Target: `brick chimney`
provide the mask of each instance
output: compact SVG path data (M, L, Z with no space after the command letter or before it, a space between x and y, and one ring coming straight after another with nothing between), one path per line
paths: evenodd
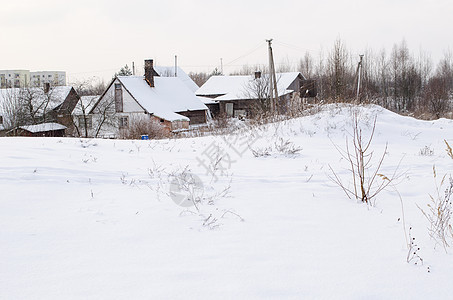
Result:
M44 88L44 93L47 94L50 90L50 84L49 82L45 82L44 85L43 90Z
M146 59L145 62L144 69L145 67L145 79L147 83L148 83L150 87L155 87L154 82L154 74L155 72L153 66L153 60L151 59Z
M261 71L255 71L255 79L257 79L261 78Z

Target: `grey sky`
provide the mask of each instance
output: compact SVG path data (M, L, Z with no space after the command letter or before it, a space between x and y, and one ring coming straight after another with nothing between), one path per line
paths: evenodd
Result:
M453 2L445 0L403 0L363 1L353 0L337 1L331 0L277 1L255 0L194 0L190 1L174 0L129 0L125 1L89 0L70 1L52 0L31 0L11 1L1 0L0 27L2 42L0 53L0 69L62 70L67 72L70 80L98 76L107 80L121 67L135 60L137 68L142 68L144 58L154 58L158 65L173 65L174 55L178 55L179 65L187 71L212 71L219 64L222 57L227 72L239 68L243 64L267 63L265 39L274 38L275 59L278 64L283 61L296 62L308 50L316 57L321 49L328 51L338 37L356 54L368 48L378 51L384 47L389 53L394 43L399 43L404 38L412 52L418 56L420 48L429 53L435 63L449 49L453 50ZM234 60L255 49L253 53L240 59Z

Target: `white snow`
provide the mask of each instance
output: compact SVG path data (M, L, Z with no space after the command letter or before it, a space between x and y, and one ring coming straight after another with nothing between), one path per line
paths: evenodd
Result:
M154 77L155 87L151 88L145 81L143 76L119 76L117 77L129 92L145 110L161 118L171 121L184 120L188 121L190 119L177 113L180 112L198 110L205 110L209 109L195 96L195 94L184 85L178 77Z
M267 80L268 74L263 74L260 79L255 79L255 75L237 76L213 76L194 93L199 96L218 96L214 99L217 101L242 100L246 100L250 99L250 96L254 94L253 87L254 87L253 80ZM293 92L292 90L288 90L288 88L296 79L302 73L296 72L289 72L285 73L276 73L277 83L277 88L279 96L281 96Z
M180 79L193 93L199 88L197 84L192 80L188 74L183 71L180 67L177 67L176 77ZM175 67L173 66L155 66L154 69L161 77L175 77Z
M377 158L389 143L381 173L391 175L397 166L402 175L395 185L404 202L405 221L421 250L417 251L424 261L423 266L406 263L407 250L401 218L401 204L397 193L391 188L378 195L375 206L368 206L349 199L328 177L330 164L347 184L349 178L348 165L334 148L343 146L351 128L351 107L330 105L313 115L254 128L244 126L233 135L179 139L139 141L56 138L0 138L0 299L313 299L449 299L453 293L453 248L446 254L428 235L426 220L416 205L424 208L435 191L432 172L433 164L440 175L452 173L453 160L446 155L444 139L453 144L452 120L423 121L400 116L375 106L361 109L363 135L370 133L373 116L377 115L376 133L371 147ZM179 174L186 166L201 179L205 196L214 195L230 185L230 197L213 197L214 203L201 205L199 214L194 207L182 208L170 199L170 174ZM217 166L216 177L209 175L203 166L213 148L217 154L226 154ZM298 155L286 155L276 150L281 138L302 149ZM268 147L270 156L254 157L249 147L255 150ZM432 149L433 155L419 155L424 146Z
M200 96L198 96L196 97L206 105L207 104L216 104L217 102L212 99L212 98Z

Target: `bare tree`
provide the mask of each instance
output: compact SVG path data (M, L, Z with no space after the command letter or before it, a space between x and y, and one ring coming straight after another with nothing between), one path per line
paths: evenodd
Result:
M25 117L25 108L22 102L20 95L17 90L9 88L10 89L0 89L0 105L1 103L0 111L2 112L2 116L3 126L5 130L13 129L19 126L25 125L26 122Z
M310 53L308 52L306 52L304 56L299 62L299 64L298 71L302 73L306 78L310 78L310 79L314 77L314 71L315 73L314 66L314 61Z
M55 118L54 114L52 114L52 110L56 108L61 102L60 95L56 94L54 89L39 87L27 87L23 88L13 88L1 90L3 100L1 105L5 115L5 122L9 128L13 128L24 125L37 124L54 120Z
M111 95L104 94L106 95L100 100L99 99L90 113L93 114L93 137L99 137L103 129L110 127L117 127L118 123L116 111L115 106L115 98Z
M257 78L251 78L243 88L243 96L248 99L255 100L256 102L254 109L253 115L257 115L266 114L270 111L270 96L269 92L270 82L270 78L267 74L265 75L261 75Z
M328 59L327 72L328 72L330 89L331 96L338 101L344 101L347 96L347 89L349 73L348 62L349 55L343 43L340 39L337 39L334 44L334 47L331 52Z
M202 72L191 72L187 75L200 87L210 78L210 75L208 73Z
M445 112L449 105L449 98L448 79L440 76L437 76L430 79L429 80L427 85L425 89L424 98L425 105L428 109L430 113L434 114L436 118L440 118L443 113Z

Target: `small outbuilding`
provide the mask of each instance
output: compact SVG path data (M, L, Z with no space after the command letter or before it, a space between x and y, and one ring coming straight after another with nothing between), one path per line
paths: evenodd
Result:
M43 123L43 124L23 126L16 128L11 131L16 131L14 135L18 136L39 137L64 137L65 135L66 126L56 123Z
M228 117L232 117L253 116L267 110L268 102L267 102L270 84L269 74L262 74L256 71L254 75L238 76L213 76L208 79L206 83L197 90L195 94L209 107L213 115L224 115ZM290 108L292 100L298 97L300 100L300 89L306 78L299 72L291 72L287 73L276 73L277 82L278 98L277 105L280 113L284 113Z

